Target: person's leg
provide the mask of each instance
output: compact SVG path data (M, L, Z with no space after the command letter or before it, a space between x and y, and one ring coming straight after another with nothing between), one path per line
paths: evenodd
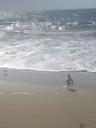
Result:
M68 90L70 88L70 84L69 80L67 80L67 84Z

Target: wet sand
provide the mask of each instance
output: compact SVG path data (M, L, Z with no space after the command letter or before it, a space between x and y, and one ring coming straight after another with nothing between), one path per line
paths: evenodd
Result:
M40 73L33 71L26 71L28 72L24 71L19 71L9 70L8 68L8 74L6 75L3 74L3 71L1 71L0 90L0 128L30 128L81 128L79 127L86 128L96 128L96 97L95 76L95 72L94 74L78 73L73 73L71 74L75 80L75 84L74 89L76 89L76 92L68 90L65 83L66 77L65 77L68 73L69 72L64 73L63 72L64 76L62 76L62 72L58 74L59 73L53 73L53 76L51 73L45 72L45 74L38 72ZM84 80L80 82L80 79L91 80L92 85L88 85L91 83L87 81L85 81ZM46 79L40 78L44 75ZM31 80L31 76L35 78L35 80L32 79ZM28 77L28 73L32 75ZM84 86L82 85L83 81L85 84ZM53 79L50 78L50 73L51 75ZM14 77L11 77L11 73L12 75ZM63 80L64 77L64 82Z

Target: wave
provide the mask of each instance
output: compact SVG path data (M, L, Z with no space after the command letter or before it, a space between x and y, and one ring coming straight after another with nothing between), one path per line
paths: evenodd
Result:
M56 35L54 39L54 35L49 36L40 36L40 35L33 38L27 39L26 38L21 40L22 39L17 40L9 39L7 43L4 40L1 44L0 42L0 67L6 68L23 69L29 69L47 71L73 71L84 70L94 72L96 72L96 48L95 39L91 39L89 36L89 40L86 40L86 38L80 38L78 34L78 37L76 35L76 37L72 35L72 37L69 33L69 36L64 36ZM79 37L79 41L78 38Z
M9 12L0 12L0 67L3 68L24 69L38 70L47 71L81 71L96 72L96 22L96 18L94 15L93 11L89 13L89 11L84 12L84 9L83 11L79 11L75 12L71 11L59 11L36 13L21 13L21 14L13 12L7 13Z

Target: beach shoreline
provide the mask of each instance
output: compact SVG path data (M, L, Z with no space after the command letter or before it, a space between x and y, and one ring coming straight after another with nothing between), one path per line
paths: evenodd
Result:
M20 69L16 69L4 68L0 68L0 81L8 81L12 82L11 81L15 82L28 83L43 85L66 85L66 83L67 75L69 74L71 75L74 82L74 86L85 87L85 86L90 87L96 87L96 74L95 72L79 71L44 71L34 70Z

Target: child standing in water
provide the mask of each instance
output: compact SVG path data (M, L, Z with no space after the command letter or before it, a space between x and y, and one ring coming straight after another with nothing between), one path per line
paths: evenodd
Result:
M73 81L70 74L67 75L67 80L66 80L68 88L69 90L73 85Z

